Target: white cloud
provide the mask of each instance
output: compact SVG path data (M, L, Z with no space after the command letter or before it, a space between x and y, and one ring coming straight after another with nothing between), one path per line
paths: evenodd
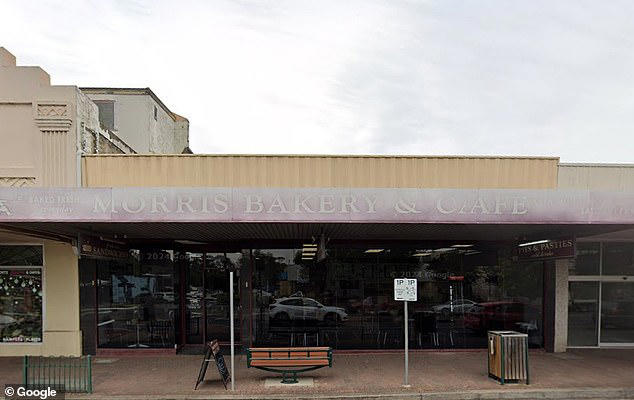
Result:
M83 1L29 2L4 0L0 8L4 20L0 27L0 43L16 54L20 64L40 65L51 74L53 83L84 86L151 87L171 109L191 119L191 145L196 152L248 153L349 153L558 155L565 161L629 162L634 148L634 72L634 4L626 2L535 1L424 2L340 1L181 1Z

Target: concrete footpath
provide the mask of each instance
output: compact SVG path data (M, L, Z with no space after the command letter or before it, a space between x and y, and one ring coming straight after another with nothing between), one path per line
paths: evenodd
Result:
M224 399L382 399L460 400L465 399L634 399L634 350L587 349L558 354L530 351L531 384L508 384L503 386L487 376L486 351L425 352L419 351L410 353L410 388L402 388L403 353L359 354L345 354L335 353L333 367L310 372L302 375L312 379L313 384L308 386L287 385L270 387L266 385L276 374L247 368L244 354L235 358L236 392L225 391L214 364L210 365L205 381L194 391L194 387L202 356L179 355L173 356L126 356L96 357L93 366L93 381L94 391L93 395L71 394L66 398L79 399L147 400ZM21 379L21 358L0 358L0 383L19 383Z
M505 399L509 400L564 399L590 400L609 399L634 399L634 389L608 389L586 388L588 389L508 390L482 390L454 392L408 393L376 394L363 394L299 395L290 394L282 395L159 395L104 396L92 395L73 395L67 397L76 400L90 399L95 400L226 400L349 400L464 400L471 399L490 400Z

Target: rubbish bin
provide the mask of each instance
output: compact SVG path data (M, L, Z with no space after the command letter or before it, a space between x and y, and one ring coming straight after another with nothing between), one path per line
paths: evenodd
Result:
M528 347L528 335L526 334L513 331L488 331L488 373L489 377L498 380L502 385L510 382L517 383L523 379L528 386L529 382Z

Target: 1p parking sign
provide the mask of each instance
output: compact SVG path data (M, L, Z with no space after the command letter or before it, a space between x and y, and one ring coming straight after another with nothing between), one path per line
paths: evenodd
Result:
M397 278L394 281L394 299L397 301L417 301L417 279Z

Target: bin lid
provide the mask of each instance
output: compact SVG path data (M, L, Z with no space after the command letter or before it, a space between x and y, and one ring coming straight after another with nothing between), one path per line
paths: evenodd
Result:
M525 333L523 333L515 331L488 331L489 334L497 335L502 336L517 336L526 337L529 336Z

